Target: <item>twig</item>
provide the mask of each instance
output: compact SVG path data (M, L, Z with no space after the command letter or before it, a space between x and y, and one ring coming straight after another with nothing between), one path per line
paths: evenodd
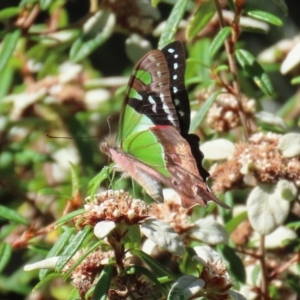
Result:
M269 299L267 295L268 295L268 277L266 265L265 256L265 237L266 236L262 235L260 237L260 245L259 249L260 255L260 261L262 278L261 281L262 300L267 300Z
M237 66L234 51L234 44L236 41L239 34L238 23L239 25L239 17L241 13L241 9L236 9L234 18L232 26L232 37L230 41L227 39L225 42L225 48L227 53L229 68L233 76L233 86L236 98L238 103L239 109L239 115L244 131L245 137L247 140L250 134L250 129L248 123L246 119L245 114L243 107L240 89L238 81ZM225 23L223 17L220 5L218 0L214 0L217 11L218 16L220 25L221 28L225 27Z

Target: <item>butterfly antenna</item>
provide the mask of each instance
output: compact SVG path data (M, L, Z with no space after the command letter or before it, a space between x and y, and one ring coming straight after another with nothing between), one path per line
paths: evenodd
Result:
M46 131L45 136L48 138L63 139L68 139L72 140L75 138L71 137L57 136L53 136L49 134ZM96 136L83 136L85 137L80 137L80 139L85 139L96 138L100 138Z

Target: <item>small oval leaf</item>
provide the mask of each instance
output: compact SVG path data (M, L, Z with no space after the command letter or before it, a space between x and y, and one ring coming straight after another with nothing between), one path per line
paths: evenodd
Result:
M12 246L9 244L5 242L3 242L0 246L0 273L2 273L2 270L5 268L11 257L12 251Z
M270 234L272 232L279 226L283 224L288 214L290 206L290 203L282 198L278 192L278 188L274 185L264 184L260 184L254 188L248 197L247 202L247 208L248 212L249 220L254 230L258 232L259 234L264 235Z
M192 18L188 25L186 35L188 40L189 39L193 39L208 23L212 18L214 16L216 9L213 1L205 1L201 3L201 4L198 8L195 14Z
M158 49L162 49L163 48L173 40L180 22L181 21L186 8L186 6L188 2L187 0L178 0L174 6L168 18L164 29L161 35L158 45Z
M200 109L193 118L191 122L190 129L191 132L194 132L198 126L202 123L209 109L213 103L216 99L220 92L221 91L217 91L213 93L209 96L209 97L201 107Z
M28 225L29 224L27 219L22 216L15 211L15 210L7 208L7 207L0 205L0 217L1 217L7 220L20 224Z
M279 143L278 146L284 157L290 158L300 156L300 134L298 133L288 133L284 135L279 139Z
M270 13L263 11L258 10L254 10L252 11L248 11L247 14L252 17L263 21L267 22L276 26L282 26L283 24L283 23L280 18Z
M101 239L105 237L116 227L116 223L112 221L101 221L96 224L94 228L94 233L97 238Z
M200 219L196 221L194 226L190 230L190 235L191 237L209 244L216 245L222 243L227 243L229 238L227 233L224 227L220 224L214 220L210 218L203 218L205 219Z
M230 141L225 139L216 139L218 140L208 141L206 142L201 145L201 151L203 152L205 159L214 160L223 160L227 159L231 156L232 156L236 149L234 144Z
M108 289L109 291L111 280L112 280L113 270L113 265L110 264L105 266L101 273L98 281L95 288L93 295L92 300L103 300L107 299Z
M224 43L225 40L230 36L231 32L231 27L225 27L221 29L221 30L216 36L213 40L210 46L210 54L212 58L221 47Z
M179 256L183 256L185 250L183 242L181 238L174 230L170 225L157 219L153 218L147 218L141 225L141 230L145 235L147 237L159 246Z
M19 29L15 29L14 31L7 33L6 33L4 38L1 44L0 57L0 70L3 70L11 56L12 55L18 41L21 34L21 30Z
M262 92L269 96L273 94L274 90L270 80L268 76L264 71L262 68L255 59L253 55L249 52L243 49L240 49L236 50L236 56L239 63L248 76L253 79L254 83L262 90Z
M78 38L73 44L70 51L70 57L73 62L78 62L85 58L90 54L97 48L105 41L109 38L113 31L115 24L115 15L111 12L107 10L101 10L94 15L85 23L84 27L84 31L83 35Z
M201 279L191 275L185 275L181 277L180 277L172 286L167 299L170 300L177 300L190 299L194 296L202 289L205 284L205 282Z

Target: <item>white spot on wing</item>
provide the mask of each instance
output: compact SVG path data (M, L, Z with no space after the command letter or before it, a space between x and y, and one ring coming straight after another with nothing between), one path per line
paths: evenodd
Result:
M149 60L152 62L156 61L156 58L154 56L150 55L149 57L148 55Z
M161 77L162 73L159 71L157 71L157 76L160 77Z
M167 118L170 122L171 123L175 126L176 126L176 122L175 122L170 110L168 106L167 106L164 102L162 107L164 111L167 115Z
M173 74L173 80L177 80L178 77L176 73L174 76Z
M178 63L174 63L174 69L176 70L178 67Z
M156 104L156 103L152 96L150 96L149 95L148 100L151 104Z
M155 101L151 95L150 97L149 95L148 100L150 103L151 105L152 103L152 111L155 113L157 113L157 106Z
M170 47L167 51L170 53L174 53L175 51L175 49L171 48Z
M178 91L177 87L174 86L173 88L173 92L175 95Z
M175 54L174 57L176 60L178 58L178 54Z

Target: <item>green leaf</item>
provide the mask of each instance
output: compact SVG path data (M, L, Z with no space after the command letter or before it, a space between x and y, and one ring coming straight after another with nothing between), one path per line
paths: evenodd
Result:
M170 278L175 279L175 275L172 273L156 260L146 253L139 249L133 249L129 251L132 253L130 254L138 256L143 262L149 266L156 275L158 277L168 276Z
M209 109L220 93L220 91L217 91L215 92L209 96L209 97L204 103L200 109L196 114L192 120L191 123L190 128L190 132L194 132L199 126L203 121Z
M299 282L300 278L299 273L297 274L299 275L289 274L287 277L287 282L292 288L296 293L298 296L299 298L300 294L300 287ZM298 267L298 272L299 272L299 265Z
M108 178L109 174L112 172L112 168L106 166L102 168L102 170L93 178L92 178L88 185L88 194L91 200L92 198L93 200L96 191L97 191L102 181L103 181Z
M177 30L179 24L182 19L184 13L188 2L188 0L178 0L174 6L168 19L166 23L165 28L160 38L158 45L158 49L162 49L163 48L173 40Z
M288 8L284 0L272 0L283 12L286 16L288 13Z
M151 3L153 7L156 7L159 3L160 2L162 1L160 0L151 0Z
M282 26L283 24L283 23L280 18L270 13L263 11L258 10L254 10L252 11L248 11L247 14L248 15L254 18L267 22L276 26Z
M296 76L298 77L295 77L291 80L291 84L296 85L296 84L300 84L300 76Z
M234 249L226 245L221 245L223 246L217 246L220 251L223 258L229 265L229 269L231 273L235 278L237 280L240 282L245 283L246 278L246 274L243 262L239 256L236 253Z
M75 166L70 162L71 171L72 183L72 196L75 197L79 195L80 191L80 184L79 179L78 172Z
M215 6L213 1L204 1L198 8L195 14L191 20L188 25L186 34L187 38L188 39L192 39L207 25L214 15L216 11Z
M40 6L42 10L47 10L52 2L54 1L51 0L40 0Z
M166 289L157 278L156 274L150 271L146 268L141 266L129 266L124 269L122 273L129 274L139 273L144 275L150 279L152 283L156 284L155 285L155 288L158 288L161 293L165 295Z
M111 264L105 266L101 273L98 281L95 287L94 293L92 299L93 300L103 300L107 299L107 294L110 287L111 282L113 273L113 265Z
M1 70L0 75L0 103L4 96L8 93L10 89L14 78L13 79L14 72L14 68L8 64Z
M231 11L235 11L235 7L234 0L227 0L227 3Z
M5 242L4 241L1 245L0 243L0 274L6 266L9 261L11 257L12 252L12 248L11 245Z
M58 256L69 241L69 240L75 231L75 228L68 228L58 239L53 246L49 251L46 258L55 257L53 256ZM43 280L49 271L48 269L41 269L39 272L39 276L40 280Z
M68 296L67 300L76 300L80 299L80 296L78 290L75 288L74 287Z
M29 224L28 220L16 212L15 210L7 208L7 207L0 205L0 217L1 217L7 220L20 224L29 225Z
M239 214L231 219L230 220L230 221L226 223L225 227L228 234L231 234L238 226L242 222L247 219L247 211L246 211Z
M61 275L60 273L53 273L49 274L42 279L35 287L34 285L33 291L37 290L42 286L49 281L54 278L58 278L62 276Z
M4 38L2 42L0 53L0 70L3 70L8 62L14 51L21 34L21 30L19 29L15 29L14 31L7 33L6 33Z
M101 10L94 15L85 23L84 27L84 31L83 35L78 38L73 44L70 51L70 57L73 62L78 62L84 59L103 43L110 37L113 31L115 24L115 15L111 11L107 10Z
M8 8L2 9L0 12L0 20L3 21L4 21L12 17L16 16L21 12L22 8L20 7L10 7Z
M72 265L64 275L64 277L63 275L64 280L68 280L67 279L76 267L80 265L85 258L91 253L95 251L98 247L104 243L104 241L102 240L96 243L90 248L81 256L77 259L75 263L73 264Z
M219 33L218 31L218 33L211 43L209 52L212 58L216 53L221 47L224 43L226 39L230 36L231 32L231 27L223 27Z
M85 210L86 209L82 208L67 214L62 217L58 220L56 222L56 226L60 226L65 223L71 220L76 216L81 214L85 212Z
M239 63L243 69L250 78L252 78L255 83L266 95L271 96L274 92L271 82L268 76L261 67L250 52L247 51L242 49L238 49L237 51L236 49L236 56Z
M85 241L85 239L89 236L91 231L91 227L90 226L86 226L85 228L77 233L65 249L63 254L58 261L56 265L56 269L57 271L61 271L66 264L75 254Z

